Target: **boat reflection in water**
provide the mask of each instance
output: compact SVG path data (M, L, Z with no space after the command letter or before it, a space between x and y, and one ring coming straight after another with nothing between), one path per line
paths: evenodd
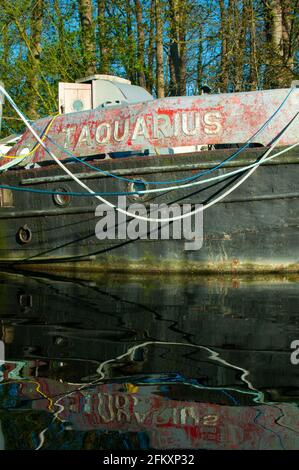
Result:
M299 368L290 363L290 343L299 337L299 324L297 318L298 278L262 278L248 279L184 277L122 277L69 280L1 273L0 293L1 307L1 343L5 356L0 363L0 447L8 449L237 449L297 449L299 445Z

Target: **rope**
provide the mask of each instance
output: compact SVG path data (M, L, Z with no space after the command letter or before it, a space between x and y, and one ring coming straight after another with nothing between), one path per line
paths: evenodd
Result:
M72 196L79 197L81 196L86 197L90 197L95 195L104 196L112 195L113 196L144 194L166 191L178 190L203 184L217 180L226 178L248 170L249 169L260 165L260 162L257 162L241 168L227 173L203 180L174 187L171 187L166 189L162 188L158 188L150 190L144 190L132 192L94 192L94 194L87 192L78 192L56 191L28 188L18 187L7 185L0 185L0 189L8 189L13 191L17 191L41 194L50 195L55 195ZM296 147L299 146L299 142L298 142L278 152L272 156L265 158L262 163L265 163L286 153Z
M28 153L24 155L12 155L0 154L0 158L11 159L16 159L21 157L23 159L34 154L39 148L41 145L41 143L36 144L33 149ZM47 136L48 133L52 125L55 120L60 114L57 114L51 119L46 128L44 133L41 137L41 141L43 142ZM1 166L0 169L1 171Z

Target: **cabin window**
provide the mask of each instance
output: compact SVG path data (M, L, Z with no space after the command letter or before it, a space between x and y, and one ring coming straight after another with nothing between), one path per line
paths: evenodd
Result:
M9 189L0 189L0 207L13 207L13 192Z

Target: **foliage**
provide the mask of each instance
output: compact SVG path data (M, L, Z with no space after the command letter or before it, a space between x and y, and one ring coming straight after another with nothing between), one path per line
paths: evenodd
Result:
M202 84L209 84L213 91L237 91L286 86L299 75L299 54L298 50L299 30L298 0L72 0L3 0L0 12L0 78L25 113L31 118L56 113L57 107L58 81L71 82L91 72L115 74L129 79L134 83L144 86L155 95L188 94L200 93ZM18 129L20 125L7 103L4 108L3 133ZM162 37L156 32L160 25L162 19ZM163 58L161 69L161 53Z

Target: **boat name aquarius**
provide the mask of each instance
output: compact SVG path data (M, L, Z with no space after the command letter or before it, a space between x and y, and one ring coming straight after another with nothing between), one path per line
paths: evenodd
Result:
M67 148L85 145L92 147L98 144L105 144L113 142L137 141L141 138L148 139L172 138L180 135L191 136L201 135L203 133L206 135L221 135L223 128L223 117L219 110L211 110L204 113L190 111L181 113L177 112L166 114L149 114L145 116L138 116L132 123L132 118L126 118L123 120L108 121L85 124L82 126L80 134L76 141L79 126L75 125L70 125L63 130L65 136L64 147Z

